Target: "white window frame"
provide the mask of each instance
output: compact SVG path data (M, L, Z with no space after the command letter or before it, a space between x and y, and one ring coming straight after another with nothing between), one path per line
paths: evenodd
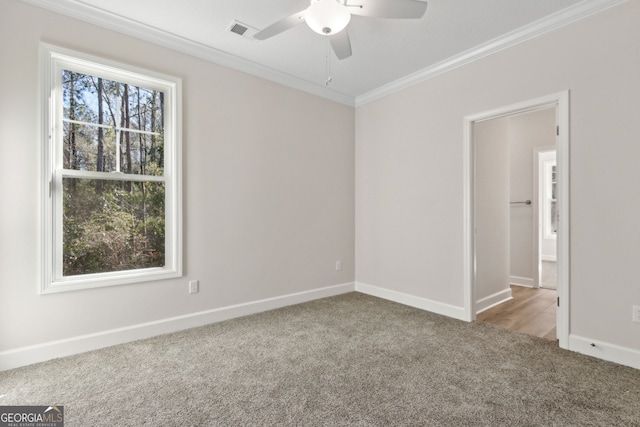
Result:
M42 150L42 177L41 266L42 270L39 292L45 294L182 277L182 200L181 177L181 79L47 44L40 43ZM123 175L108 172L74 171L63 169L62 140L62 83L61 78L63 69L69 70L164 92L165 109L164 126L164 175L158 176L125 175L127 181L163 182L165 186L165 266L159 267L71 276L62 275L62 176L70 176L94 179L109 179L122 180Z

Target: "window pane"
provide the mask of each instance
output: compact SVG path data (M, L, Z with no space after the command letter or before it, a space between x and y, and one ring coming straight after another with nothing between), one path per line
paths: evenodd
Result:
M554 164L551 169L551 199L555 200L556 198L556 167Z
M121 85L116 82L87 75L80 73L63 70L62 75L63 97L63 117L67 119L114 126L114 121L117 115L117 100Z
M140 132L121 132L120 142L121 148L121 171L125 173L161 176L163 175L163 147L163 138L159 136L139 133Z
M163 267L165 260L164 183L138 182L63 178L63 198L64 202L63 219L63 275L67 276L115 271L132 270L153 267Z
M128 86L127 94L128 108L128 115L129 119L127 128L152 132L162 133L162 129L164 124L164 94L158 91L143 88L135 86Z
M164 94L158 91L75 72L63 70L62 75L63 97L63 119L100 124L107 126L161 133L164 125Z
M43 236L47 236L43 265L42 293L56 292L140 282L180 276L182 272L181 254L180 175L173 173L160 183L136 181L163 178L165 167L178 173L179 136L172 133L165 136L164 128L180 129L180 79L155 73L151 76L143 70L43 44L49 63L41 70L48 83L42 85L42 99L55 100L42 106L47 112L43 129L56 130L43 147L46 158L43 162L43 212L47 214Z
M115 145L115 132L111 129L100 128L96 126L85 125L73 123L63 123L63 130L64 168L75 170L98 171L105 171L110 172L116 170Z

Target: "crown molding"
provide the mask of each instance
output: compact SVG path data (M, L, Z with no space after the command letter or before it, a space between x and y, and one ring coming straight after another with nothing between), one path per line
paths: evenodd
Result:
M357 97L355 102L356 108L437 76L508 48L539 36L621 4L625 3L630 0L586 0L574 5L482 44L423 69L380 87Z
M353 107L355 100L353 96L340 93L330 89L256 63L185 38L159 29L74 0L21 0L22 2L123 34L133 37L211 62L232 69L256 76L276 83Z
M361 106L495 53L629 1L630 0L585 0L558 12L423 69L358 96L354 97L273 69L148 25L72 0L20 0L23 2L149 42L217 64L336 102L349 106Z

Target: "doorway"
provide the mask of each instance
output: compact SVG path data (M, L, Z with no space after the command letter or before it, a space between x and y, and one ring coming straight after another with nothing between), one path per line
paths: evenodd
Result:
M555 113L557 126L556 149L557 155L556 178L556 208L561 214L561 221L557 221L557 281L558 303L556 321L557 335L560 347L567 348L568 344L569 318L569 220L568 150L569 146L568 124L569 95L567 91L465 117L464 122L464 209L465 287L465 315L467 320L474 321L480 306L478 296L486 289L478 289L478 280L483 274L484 265L478 263L483 257L485 248L476 246L483 243L478 239L479 226L486 233L486 226L476 215L476 210L481 208L482 204L492 204L476 191L475 157L476 149L474 138L476 128L481 123L491 120L519 115L538 110L552 108ZM498 300L511 298L511 289L490 295ZM502 212L497 215L508 215L509 201L502 205ZM535 282L539 281L539 274L536 274ZM502 267L504 270L504 261L500 261ZM499 182L499 177L492 182ZM504 236L498 238L504 241Z

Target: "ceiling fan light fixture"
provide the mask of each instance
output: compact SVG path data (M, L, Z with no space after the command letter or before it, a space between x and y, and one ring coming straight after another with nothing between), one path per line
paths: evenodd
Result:
M323 35L333 35L343 30L350 22L351 14L340 0L314 0L305 13L305 21L312 30L317 33Z

